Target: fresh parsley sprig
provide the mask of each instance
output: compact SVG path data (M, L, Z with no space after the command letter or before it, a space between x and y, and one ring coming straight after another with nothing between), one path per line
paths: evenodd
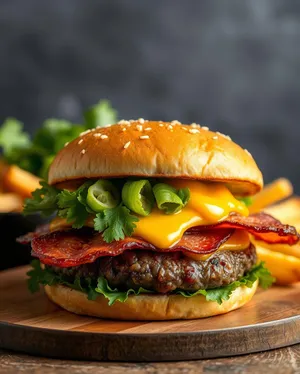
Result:
M75 191L71 192L67 190L62 190L58 195L58 216L62 218L66 218L68 223L72 223L72 227L78 229L83 227L90 214L94 213L88 206L86 203L86 198L88 189L93 182L91 181L85 183L81 186Z
M89 218L94 218L94 227L95 231L101 232L105 241L109 243L115 240L123 239L132 235L136 227L135 223L139 221L138 217L125 205L123 201L115 207L103 209L102 211L95 211L92 204L88 204L88 199L89 189L95 182L91 180L84 183L75 191L63 190L59 190L49 185L45 182L41 182L41 188L32 193L32 198L25 201L24 214L30 214L39 212L46 216L50 216L56 212L59 217L66 219L67 222L71 224L73 228L79 229L83 227ZM185 205L188 201L190 196L189 188L179 190L181 205Z
M40 182L41 188L36 190L32 194L32 198L26 199L23 210L23 214L27 215L39 212L40 213L45 216L49 216L53 214L57 211L58 196L60 191L54 187L47 184L45 181Z
M116 240L124 239L125 236L131 236L136 226L135 224L139 219L135 216L131 214L129 209L123 205L121 204L116 207L111 209L107 209L100 213L97 213L96 217L94 220L94 227L96 231L103 232L103 237L105 241L109 243Z
M24 214L30 214L39 212L46 216L50 216L56 212L58 216L67 220L67 222L72 224L72 227L78 229L83 227L90 216L94 216L94 229L103 233L104 240L109 243L115 240L124 239L125 236L131 236L136 226L135 223L139 220L136 216L131 214L129 209L125 207L122 203L116 207L111 209L106 209L99 213L94 212L87 203L88 188L95 182L92 181L86 182L75 191L59 190L49 185L45 182L41 182L42 187L32 193L32 198L25 201L24 210Z

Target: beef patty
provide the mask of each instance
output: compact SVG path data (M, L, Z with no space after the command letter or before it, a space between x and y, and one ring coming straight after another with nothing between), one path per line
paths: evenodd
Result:
M235 251L222 250L218 251L206 260L195 260L186 256L182 252L167 253L163 253L141 250L134 250L126 251L122 254L117 256L110 256L98 258L94 263L86 264L75 267L67 268L52 267L46 266L57 273L63 274L72 280L77 276L88 277L96 279L100 276L104 276L111 287L116 287L120 290L126 290L130 288L137 289L141 287L161 293L167 293L177 289L189 291L195 291L201 289L205 289L214 288L227 285L240 278L256 263L256 254L255 247L251 244L247 249Z

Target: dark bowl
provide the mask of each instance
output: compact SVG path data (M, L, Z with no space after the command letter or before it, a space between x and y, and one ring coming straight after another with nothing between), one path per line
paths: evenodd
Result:
M16 242L16 238L27 233L27 232L34 231L38 225L48 222L50 220L44 218L37 214L29 216L24 216L20 213L0 213L0 227L1 247L0 270L16 266L27 264L31 261L30 250L30 245L22 245Z

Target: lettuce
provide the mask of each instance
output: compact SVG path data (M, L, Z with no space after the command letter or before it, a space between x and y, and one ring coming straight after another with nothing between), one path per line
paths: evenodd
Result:
M29 276L28 283L28 287L31 292L39 291L40 285L50 285L61 284L85 293L90 300L95 300L100 294L108 299L108 304L112 305L117 301L124 302L128 299L129 295L138 295L148 293L153 293L153 291L147 290L141 287L137 290L130 289L125 291L121 291L110 287L107 281L104 277L99 277L96 281L90 278L83 278L77 277L72 280L67 276L62 274L58 274L49 268L42 269L38 260L32 261L32 269L26 274ZM179 294L185 297L193 297L197 295L201 295L205 296L207 301L214 301L220 304L224 301L229 299L234 290L241 286L245 286L251 288L256 280L259 280L259 283L262 288L268 288L275 280L265 266L263 262L255 266L243 277L239 280L232 283L226 286L205 290L199 290L195 292L191 292L179 290L175 290L172 294Z

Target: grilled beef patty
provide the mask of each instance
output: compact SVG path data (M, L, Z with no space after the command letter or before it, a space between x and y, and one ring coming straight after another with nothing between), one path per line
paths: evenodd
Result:
M256 263L256 254L255 247L251 244L247 249L236 251L227 251L229 250L218 251L213 255L204 261L191 259L180 252L168 253L163 253L141 250L129 250L118 256L110 256L99 258L93 263L81 265L76 267L67 268L49 267L57 273L62 273L67 276L72 280L78 275L84 277L89 277L96 279L100 276L104 276L111 287L116 287L120 290L126 290L130 288L137 289L141 287L161 293L167 293L177 289L189 291L195 291L201 289L205 289L214 288L227 285L240 278Z

